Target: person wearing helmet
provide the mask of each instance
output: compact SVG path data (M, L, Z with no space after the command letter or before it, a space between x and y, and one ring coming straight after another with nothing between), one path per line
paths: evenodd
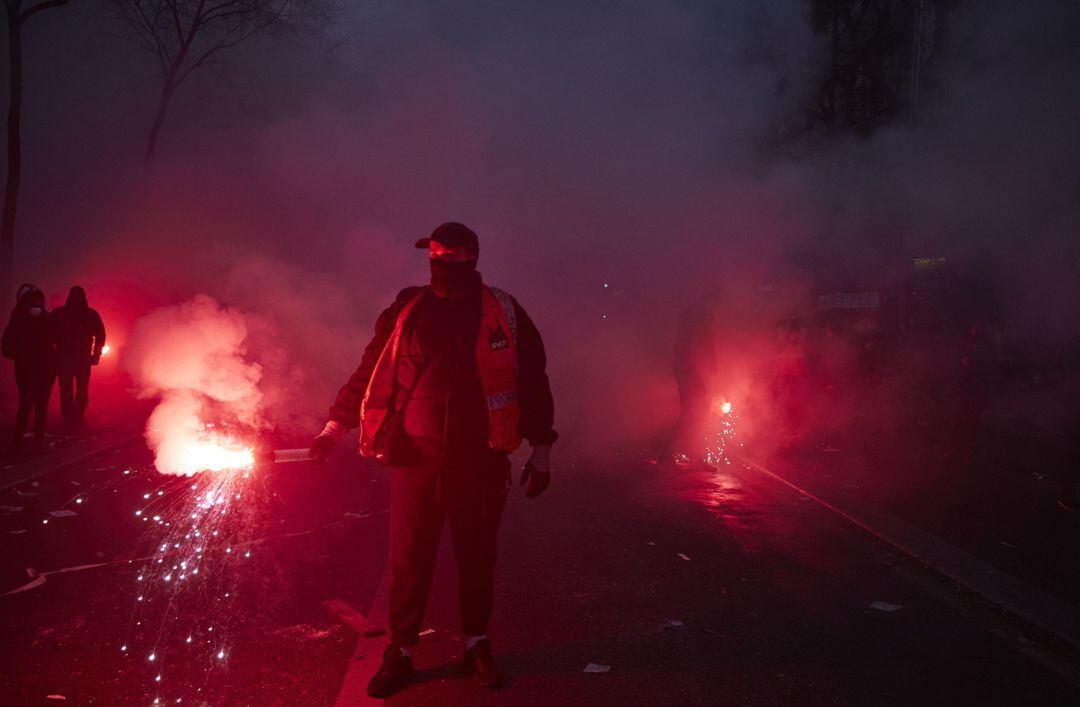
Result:
M20 453L31 412L35 413L33 451L39 453L45 451L44 438L48 404L56 374L55 332L52 319L47 311L44 293L31 284L24 284L18 289L16 305L2 336L2 355L13 361L19 400L13 433L12 447L15 454Z

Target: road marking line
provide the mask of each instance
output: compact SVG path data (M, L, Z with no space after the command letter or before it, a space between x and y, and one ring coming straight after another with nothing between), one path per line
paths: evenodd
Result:
M841 508L804 488L789 481L758 463L742 457L743 464L807 497L878 539L905 554L929 569L963 586L1045 634L1067 644L1074 650L1080 649L1080 610L950 544L935 535L881 511L866 503L857 500L849 501L847 509Z

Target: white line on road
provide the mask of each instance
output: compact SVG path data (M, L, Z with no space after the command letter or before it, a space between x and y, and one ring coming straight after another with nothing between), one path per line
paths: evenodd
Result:
M843 509L759 464L744 458L740 460L743 464L809 498L880 540L902 552L928 568L974 592L993 604L1076 649L1080 649L1080 611L1064 602L952 545L932 534L862 502L849 501Z

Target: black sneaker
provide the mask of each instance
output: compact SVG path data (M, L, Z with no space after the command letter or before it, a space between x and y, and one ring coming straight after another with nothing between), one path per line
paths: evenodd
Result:
M493 657L490 641L484 637L472 648L466 648L463 663L463 671L466 676L471 675L478 684L484 687L493 688L499 687L502 683L503 677L499 668Z
M367 688L367 695L376 698L386 698L398 691L408 683L413 673L413 667L411 657L402 655L399 645L389 644L385 649L381 666L377 672L370 681Z

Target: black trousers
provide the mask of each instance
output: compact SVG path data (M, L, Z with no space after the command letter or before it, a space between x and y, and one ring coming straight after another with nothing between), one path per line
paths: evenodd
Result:
M59 367L59 392L61 412L66 429L76 429L82 426L85 412L89 402L89 384L91 372L91 361L87 358L78 360L71 360L61 359Z
M510 479L509 459L503 454L481 453L466 461L435 466L396 468L392 470L391 489L389 565L390 575L389 622L392 642L406 647L417 644L432 581L444 518L448 519L458 572L458 600L463 634L485 635L493 608L497 537Z
M19 400L13 433L15 447L20 446L28 424L31 413L35 413L34 432L35 445L40 443L43 437L46 423L48 406L55 377L54 369L50 366L44 366L38 363L28 363L16 361L14 368Z

